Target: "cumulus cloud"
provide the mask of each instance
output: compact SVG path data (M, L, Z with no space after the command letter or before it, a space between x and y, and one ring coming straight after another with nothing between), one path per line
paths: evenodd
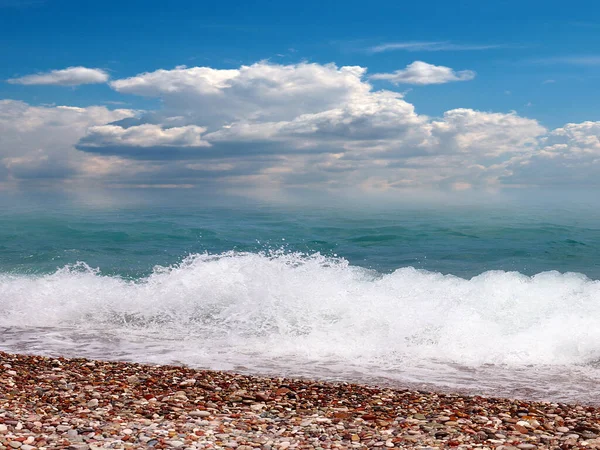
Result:
M268 190L303 188L341 190L357 187L370 191L412 188L434 188L457 191L511 185L543 185L560 182L594 182L600 174L600 124L594 121L568 125L549 131L533 119L510 112L488 112L456 107L435 118L423 115L398 92L374 88L365 68L306 63L283 65L262 62L230 70L199 67L153 71L110 83L119 92L161 98L162 106L155 111L143 112L102 107L37 107L14 101L0 101L0 179L4 183L40 179L124 186L209 186L244 191L258 187Z
M436 120L432 122L432 133L440 146L459 152L493 157L511 153L521 153L536 145L538 137L544 134L546 130L535 120L522 117L513 112L508 114L483 112L470 109L457 109L445 112L442 120Z
M99 147L109 145L115 145L149 147L157 146L176 147L200 147L209 146L210 144L202 140L201 135L207 129L196 126L191 126L164 128L160 125L147 124L126 128L118 125L110 125L94 126L89 128L87 136L81 140L81 144L90 147Z
M5 178L14 182L24 179L43 181L48 179L61 180L75 175L88 158L85 154L75 150L74 145L83 137L90 126L104 124L134 116L136 111L122 109L110 110L104 107L96 106L83 108L64 106L46 107L29 105L23 102L10 100L0 100L0 167L5 174Z
M165 112L173 116L186 115L192 120L201 121L203 126L238 120L290 120L303 113L314 113L329 109L350 100L352 96L369 93L370 86L362 80L366 68L351 66L338 67L333 64L322 65L313 63L303 63L292 65L280 65L261 62L231 70L224 70L205 67L178 67L172 70L160 70L112 82L111 86L119 92L163 99Z
M553 130L542 138L539 146L527 154L513 158L506 163L506 174L501 181L507 184L546 186L566 185L598 185L600 178L600 122L587 121L580 123L569 123L564 126Z
M403 100L400 94L388 91L372 92L365 96L358 96L338 107L320 112L303 114L289 121L263 122L240 121L206 135L206 139L213 143L278 142L289 150L300 150L319 149L328 151L343 150L386 149L397 140L403 140L404 147L420 145L428 138L427 117L417 115L413 105Z
M8 79L7 82L12 84L31 85L46 85L69 86L75 86L87 84L92 84L105 83L109 80L109 76L107 72L103 70L94 68L79 67L71 67L60 70L55 70L48 72L29 75L17 78Z
M205 132L205 128L192 125L166 128L160 125L152 124L143 124L126 128L119 125L104 125L90 127L85 137L79 141L77 148L91 152L108 154L112 153L145 159L154 159L175 158L176 156L189 158L191 155L189 151L203 147L209 147L210 143L203 140L201 135Z
M262 62L232 70L222 70L205 67L178 67L172 70L159 70L112 82L111 86L118 91L163 99L163 110L140 118L139 123L92 127L76 148L89 153L146 161L163 174L152 173L156 180L166 176L171 180L180 178L188 183L208 178L227 184L251 184L276 187L304 185L338 187L360 184L373 187L470 186L496 182L500 173L496 163L497 158L507 159L528 149L545 130L534 120L523 118L514 113L502 114L460 109L449 111L440 118L431 118L417 113L414 106L405 100L401 93L385 90L375 90L366 77L366 69L361 67L311 64L280 65ZM184 160L203 160L189 165ZM162 170L154 164L162 159Z
M376 80L387 80L394 84L407 84L422 85L441 84L458 81L468 81L474 79L477 74L473 71L469 70L455 71L449 67L432 65L421 61L415 61L402 70L398 70L392 73L380 73L372 75L370 78Z

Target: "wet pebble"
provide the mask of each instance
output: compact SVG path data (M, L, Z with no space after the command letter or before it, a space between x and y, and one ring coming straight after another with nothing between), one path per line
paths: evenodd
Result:
M429 448L523 450L538 448L600 448L600 414L597 408L505 399L494 399L365 386L343 383L338 384L279 378L261 378L228 373L193 370L185 367L157 366L6 354L0 352L0 449L65 448L75 450L96 450L108 448L255 449L326 449ZM16 372L19 376L2 376L3 369Z

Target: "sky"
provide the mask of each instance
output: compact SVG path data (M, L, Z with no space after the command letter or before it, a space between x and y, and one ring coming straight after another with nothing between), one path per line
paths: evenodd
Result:
M404 2L392 1L216 2L139 0L91 2L64 0L0 0L0 155L0 189L7 191L39 189L197 189L265 195L284 192L360 192L393 195L416 191L469 193L524 189L585 189L597 187L600 173L600 6L592 1L454 1Z

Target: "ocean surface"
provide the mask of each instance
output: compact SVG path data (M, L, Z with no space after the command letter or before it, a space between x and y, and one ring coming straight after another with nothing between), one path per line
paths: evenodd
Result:
M600 216L595 208L562 206L556 208L500 206L349 208L214 203L209 206L193 204L85 208L81 206L5 207L0 211L0 349L4 351L176 364L249 373L350 381L538 399L600 404L600 254Z

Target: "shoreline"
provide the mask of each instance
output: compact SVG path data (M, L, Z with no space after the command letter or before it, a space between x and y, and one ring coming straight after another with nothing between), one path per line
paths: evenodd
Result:
M102 448L260 449L395 448L497 448L501 449L566 448L600 448L600 409L596 407L401 389L354 384L253 376L172 366L157 366L132 363L0 353L0 449L69 448L77 450L92 450Z

